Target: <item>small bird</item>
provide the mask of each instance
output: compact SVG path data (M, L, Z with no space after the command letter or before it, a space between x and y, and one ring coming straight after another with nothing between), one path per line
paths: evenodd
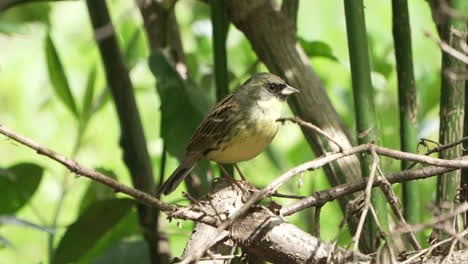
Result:
M281 114L282 106L289 95L299 92L298 90L291 87L278 76L268 73L259 73L254 75L249 79L238 89L224 98L209 112L200 125L195 131L186 149L186 153L180 165L162 185L157 193L158 197L162 192L166 195L172 192L193 169L200 159L205 158L221 164L232 163L249 160L257 156L270 144L277 132L280 125L277 121Z

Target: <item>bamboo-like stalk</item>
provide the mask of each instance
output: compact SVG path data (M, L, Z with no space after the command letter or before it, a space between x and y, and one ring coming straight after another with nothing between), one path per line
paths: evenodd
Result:
M210 1L211 9L211 17L213 38L214 60L214 68L216 87L216 93L217 101L219 101L226 96L229 92L229 86L227 66L227 61L226 42L229 24L227 18L224 13L224 1L212 0Z
M465 191L463 191L466 188L468 188L468 169L462 169L461 172L461 187L460 189L462 190L460 197L461 197L460 201L463 202L467 202L468 200L468 193ZM468 115L465 115L464 118L463 131L463 135L466 136L468 135ZM468 93L466 92L468 88L468 83L466 80L465 83L465 113L467 113L468 109L466 102L468 101ZM463 229L464 229L468 228L468 212L465 212L463 218ZM468 142L463 144L463 155L468 155ZM466 72L468 72L468 66L466 66ZM466 43L468 44L468 39Z
M444 52L442 55L441 80L440 117L439 141L443 144L455 141L463 137L463 127L465 100L465 82L462 77L454 79L450 75L464 75L466 65L451 55ZM454 172L446 173L438 177L437 192L437 202L440 206L445 203L453 203L457 195L461 180L459 170ZM441 39L446 42L455 49L460 50L461 41L466 41L466 36L464 40L460 38L451 32L452 29L467 33L467 23L452 17L446 17L438 28ZM447 159L455 158L461 156L462 152L461 147L456 147L441 152L439 157ZM457 11L462 11L461 9L465 0L454 0L450 1L451 8Z
M377 123L371 79L370 64L366 31L364 9L362 0L345 0L344 2L349 52L351 68L353 90L356 120L356 126L359 144L367 143L372 141L379 142L379 135ZM372 190L372 204L376 210L379 221L384 230L388 230L388 224L386 204L385 198L380 190ZM367 177L370 173L370 169L372 162L370 155L366 155L361 160L361 164L362 174ZM377 233L376 222L370 217L368 217L368 232L364 232L371 238L377 237ZM370 253L374 251L373 242L361 249Z
M400 117L400 134L401 150L407 152L416 152L417 144L417 117L416 113L417 101L417 95L415 85L413 65L412 52L411 30L408 11L408 5L407 0L392 0L393 32L398 79L398 93ZM405 218L409 224L416 224L420 222L420 211L419 184L417 181L403 182L403 213ZM402 171L410 166L410 162L404 160L401 164Z
M210 0L211 11L212 33L214 57L214 73L216 88L216 98L218 102L220 101L229 94L229 85L227 65L227 58L226 43L229 25L229 21L225 14L224 5L224 1L214 0ZM232 165L224 165L225 168L230 175L233 175L234 170ZM222 175L221 170L219 175Z

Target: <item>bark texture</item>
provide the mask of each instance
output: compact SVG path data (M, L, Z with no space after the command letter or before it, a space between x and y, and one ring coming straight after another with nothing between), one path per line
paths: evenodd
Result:
M274 263L332 263L361 263L370 263L371 258L361 254L343 249L322 241L295 226L276 214L280 211L261 206L254 206L245 215L234 220L229 229L225 231L216 239L212 241L210 250L219 254L230 255L235 246L241 247L248 255L248 259L255 259L256 263L267 261ZM241 208L255 190L248 183L240 182L236 184L224 181L217 183L216 191L206 200L193 205L194 209L202 211L209 215L217 215L223 219L228 218L240 208ZM217 230L213 227L198 222L184 251L183 258L197 250L206 242L206 238ZM229 261L219 260L205 260L198 262L203 264L212 263L230 263ZM239 190L238 185L241 185L244 191Z

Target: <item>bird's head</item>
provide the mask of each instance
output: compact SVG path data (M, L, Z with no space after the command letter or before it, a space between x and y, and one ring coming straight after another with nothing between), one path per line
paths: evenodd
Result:
M293 88L287 84L284 80L277 76L273 74L269 73L259 73L254 75L245 82L239 89L236 93L241 94L245 98L251 98L251 100L262 101L268 101L272 99L276 99L284 102L289 95L299 92L297 89Z

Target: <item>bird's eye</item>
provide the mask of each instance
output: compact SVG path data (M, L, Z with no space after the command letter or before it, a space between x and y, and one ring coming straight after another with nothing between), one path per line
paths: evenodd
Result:
M276 91L278 87L278 85L273 83L268 83L267 86L268 90L272 92Z

